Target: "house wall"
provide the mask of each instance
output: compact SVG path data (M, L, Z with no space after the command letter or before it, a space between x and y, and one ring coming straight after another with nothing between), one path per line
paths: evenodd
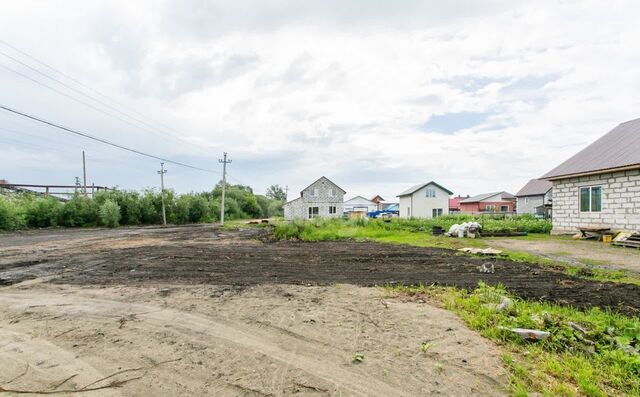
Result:
M309 207L319 207L319 217L328 218L338 218L343 216L343 208L344 193L334 184L326 178L322 178L302 191L301 197L288 203L284 207L285 220L300 219L309 219ZM329 214L329 206L336 206L336 214ZM330 188L334 189L335 194L332 198L329 194ZM319 195L314 198L313 193L317 187Z
M609 227L617 231L640 231L640 169L625 171L553 181L553 234L575 233L577 227ZM602 186L602 212L581 212L579 206L579 188L589 186Z
M400 206L399 217L405 218L409 217L407 209L411 207L410 217L423 218L432 218L433 214L431 210L441 208L443 216L449 214L449 193L433 185L428 185L411 194L413 195L400 197ZM436 197L426 197L426 188L436 188Z
M495 201L487 202L481 201L483 202L467 203L460 203L460 213L470 213L487 212L487 205L495 205L495 211L489 211L492 212L501 212L501 206L508 206L507 212L514 212L516 202L512 201Z
M536 214L536 208L544 204L545 200L544 199L545 195L539 195L535 196L526 196L517 198L517 214Z
M344 202L344 211L346 212L355 211L353 210L361 211L372 212L377 210L378 206L377 204L369 200L359 197L355 197L355 198L348 200Z

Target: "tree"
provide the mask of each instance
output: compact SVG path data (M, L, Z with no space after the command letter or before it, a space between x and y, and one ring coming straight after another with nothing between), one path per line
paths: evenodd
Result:
M273 199L281 201L286 201L287 197L286 193L282 187L276 184L277 185L272 185L267 189L266 196Z

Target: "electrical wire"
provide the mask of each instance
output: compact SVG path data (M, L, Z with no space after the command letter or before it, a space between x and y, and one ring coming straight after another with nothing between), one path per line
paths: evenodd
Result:
M91 135L87 133L72 129L22 112L0 104L0 109L4 110L9 112L26 118L59 129L68 133L76 135L114 147L140 155L169 163L180 166L209 173L220 174L219 172L168 159L115 143L108 140Z

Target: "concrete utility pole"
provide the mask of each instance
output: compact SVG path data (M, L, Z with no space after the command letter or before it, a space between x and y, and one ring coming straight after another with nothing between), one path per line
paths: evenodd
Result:
M285 187L285 201L289 200L288 199L288 191L289 189L287 184Z
M83 185L84 195L87 196L87 180L86 167L85 152L83 149L82 153L83 169Z
M78 189L81 185L80 184L80 178L76 176L75 179L75 187L74 191L76 195L78 193Z
M223 176L222 185L221 208L221 213L220 220L222 227L224 224L225 202L226 177L226 166L227 164L232 162L232 160L228 160L227 157L227 152L224 152L223 157L223 159L219 159L219 162L223 164Z
M164 176L167 172L168 171L164 169L164 164L165 163L161 162L161 170L157 171L158 174L160 174L161 180L161 197L162 207L163 225L166 225L166 215L164 197Z

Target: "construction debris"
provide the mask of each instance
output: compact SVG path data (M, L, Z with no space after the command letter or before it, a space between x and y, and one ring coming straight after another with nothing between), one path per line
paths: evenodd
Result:
M493 263L489 262L486 262L481 265L479 269L481 273L493 273L495 272L495 268Z
M518 335L526 340L534 341L543 340L547 339L550 335L550 333L545 331L530 329L519 328L515 328L499 327L499 329L507 330Z
M631 233L633 234L625 233L620 233L614 240L613 245L634 248L640 248L640 233Z
M482 255L495 256L502 255L503 251L492 248L478 248L467 247L459 249L458 250L458 251L468 253Z
M480 232L483 226L476 222L466 222L460 225L455 224L450 227L448 232L444 234L449 237L457 237L462 238L466 237L473 238L480 237Z

